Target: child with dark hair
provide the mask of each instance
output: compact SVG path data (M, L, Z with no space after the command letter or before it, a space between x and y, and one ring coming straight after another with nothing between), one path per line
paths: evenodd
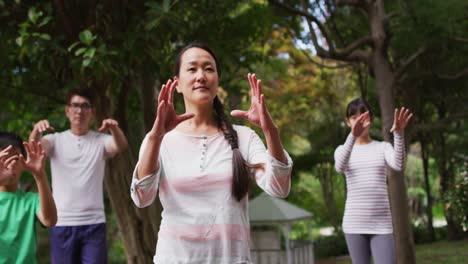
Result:
M412 116L408 109L403 107L399 110L395 109L393 126L390 131L394 133L394 149L390 143L376 141L371 138L369 132L370 126L374 120L374 116L369 105L364 99L358 98L349 103L346 112L346 124L351 128L351 132L348 136L344 144L339 146L335 152L335 170L346 175L347 196L343 221L343 228L349 252L353 263L362 264L371 263L371 254L376 264L394 264L395 259L392 220L387 190L386 165L395 170L400 171L404 168L404 130Z
M267 149L259 137L251 128L231 124L224 112L223 105L217 95L220 75L220 64L213 52L204 44L194 43L183 48L176 59L174 80L170 80L163 86L159 94L157 116L152 129L145 137L140 150L139 160L134 173L131 188L132 199L139 208L150 205L158 194L163 209L154 262L163 264L180 263L229 264L227 263L251 264L249 241L248 193L250 181L255 182L268 194L277 197L285 197L289 194L291 181L292 160L283 149L278 130L267 110L265 100L261 88L261 81L256 79L255 74L248 74L252 101L249 111L234 110L231 115L243 118L261 128L265 136L267 144ZM175 90L184 96L185 114L176 115L173 103L173 94Z
M36 254L36 246L37 242L35 228L35 223L38 219L43 226L50 227L55 225L57 218L57 214L54 200L51 194L45 170L45 154L40 143L33 142L29 144L24 142L24 147L20 137L12 133L4 132L0 132L0 243L0 263L37 263ZM37 185L38 193L26 192L18 188L18 184L21 173L25 169L31 172ZM23 158L27 153L27 159Z

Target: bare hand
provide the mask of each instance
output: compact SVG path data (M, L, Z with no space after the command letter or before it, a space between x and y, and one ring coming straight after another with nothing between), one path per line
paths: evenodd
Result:
M12 148L11 144L10 146L4 149L0 152L0 181L14 176L14 173L13 168L18 159L18 158L17 154L10 157L8 157Z
M264 100L264 96L262 92L261 80L257 80L255 74L251 74L249 73L247 77L248 78L251 90L251 105L249 111L237 110L233 110L231 113L232 116L239 117L243 118L261 127L263 131L267 131L274 126L273 121L268 111Z
M168 82L162 86L161 90L158 97L158 106L156 119L151 132L158 136L162 138L165 134L172 130L179 124L184 121L194 117L194 113L186 113L181 115L177 115L174 108L173 101L173 97L174 91L178 85L178 81L167 80Z
M23 155L19 155L19 161L21 162L25 169L29 170L34 176L35 177L42 175L44 175L45 169L45 152L42 148L42 146L40 142L33 141L30 143L25 142L23 143L26 149L27 155L27 160L24 159Z
M356 120L353 125L351 129L352 130L352 134L356 137L359 137L371 124L368 111L366 111L366 112L360 115Z
M113 130L112 129L119 126L118 122L116 120L112 119L104 119L102 122L101 126L98 130L99 132L103 132L107 129Z
M47 131L50 132L55 130L54 127L53 127L50 125L48 120L42 120L38 122L34 125L34 130L35 130L42 134L43 133Z
M401 107L399 111L396 107L394 114L394 122L390 132L403 132L413 115L407 108L405 110L405 107Z

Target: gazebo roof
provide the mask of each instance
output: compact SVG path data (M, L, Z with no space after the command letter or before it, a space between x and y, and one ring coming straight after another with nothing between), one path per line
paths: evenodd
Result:
M264 192L249 202L249 212L250 222L252 225L259 224L271 224L289 222L297 221L298 220L309 219L313 217L313 214L284 200L270 196Z

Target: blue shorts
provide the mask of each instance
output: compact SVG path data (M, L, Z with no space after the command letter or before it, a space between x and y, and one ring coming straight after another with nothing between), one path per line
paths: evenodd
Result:
M107 263L106 229L106 224L104 223L97 224L76 226L58 226L50 228L50 241L51 263L54 264L73 264L77 263L81 264L102 263Z

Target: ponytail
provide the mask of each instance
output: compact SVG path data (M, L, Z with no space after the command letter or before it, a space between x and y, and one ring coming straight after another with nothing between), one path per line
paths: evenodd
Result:
M248 192L250 183L249 178L249 173L248 166L243 158L239 149L238 136L232 125L228 120L224 112L224 108L221 102L217 96L213 100L213 105L216 115L217 125L223 132L225 138L230 145L233 152L232 161L233 175L231 192L233 197L238 201L241 201Z

